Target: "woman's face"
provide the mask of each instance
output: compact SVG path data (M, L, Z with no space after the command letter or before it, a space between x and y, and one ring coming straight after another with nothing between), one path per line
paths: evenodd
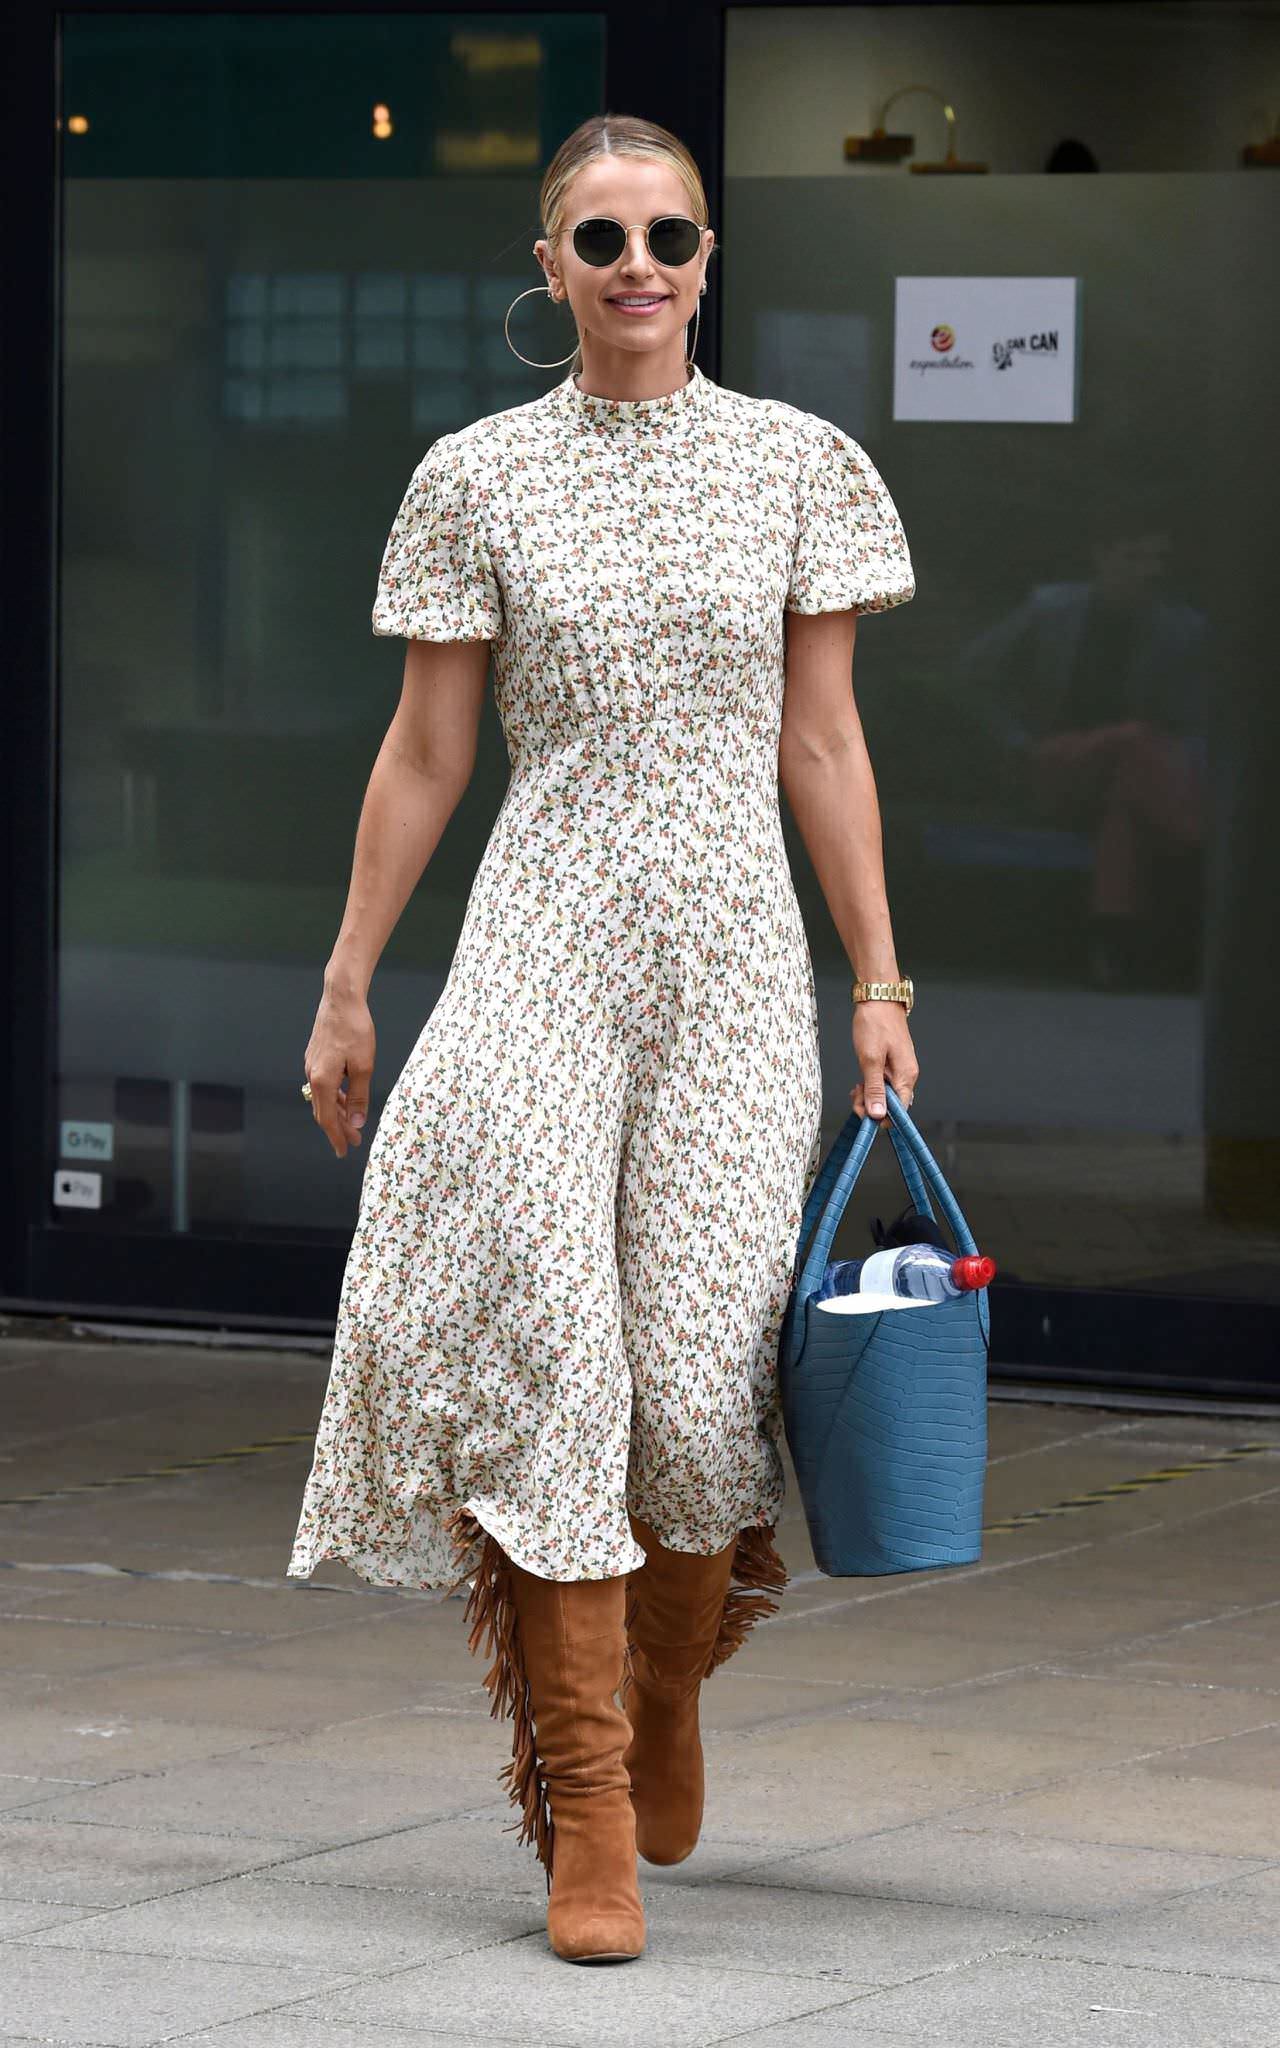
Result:
M568 298L582 341L584 362L597 351L652 355L673 351L681 367L685 356L685 326L694 316L714 236L712 228L703 229L700 252L686 264L664 268L653 262L644 237L644 228L664 214L692 215L688 195L677 173L665 164L608 156L584 166L567 189L563 231L553 246L541 238L534 248L556 299ZM578 222L599 215L619 220L628 230L626 246L616 262L602 269L581 261L573 247L572 230ZM654 312L629 313L612 302L627 294L661 299Z

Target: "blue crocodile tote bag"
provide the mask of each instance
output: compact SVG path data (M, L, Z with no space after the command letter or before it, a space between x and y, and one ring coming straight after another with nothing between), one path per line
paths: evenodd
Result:
M976 1288L950 1299L871 1313L833 1314L816 1303L837 1227L881 1122L853 1111L837 1136L812 1185L800 1227L791 1292L781 1328L778 1361L784 1422L817 1564L827 1575L883 1575L969 1563L979 1560L987 1448L988 1288ZM979 1250L941 1170L892 1085L886 1083L887 1127L915 1208L938 1221L927 1191L934 1190L961 1255Z

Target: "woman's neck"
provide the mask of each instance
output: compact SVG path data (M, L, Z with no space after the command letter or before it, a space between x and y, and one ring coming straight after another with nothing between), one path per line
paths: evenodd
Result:
M664 351L661 356L639 357L629 352L592 350L584 353L582 367L572 373L576 388L585 394L624 401L632 401L665 396L684 387L691 381L692 373L683 354L676 358Z

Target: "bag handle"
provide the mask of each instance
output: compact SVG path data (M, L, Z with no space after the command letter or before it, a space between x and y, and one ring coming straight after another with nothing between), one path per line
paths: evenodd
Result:
M978 1253L978 1246L937 1162L895 1090L886 1079L887 1119L879 1120L853 1110L833 1142L828 1158L807 1199L801 1221L793 1276L795 1296L789 1347L793 1349L799 1310L821 1284L833 1239L860 1171L883 1122L888 1124L898 1162L916 1208L937 1220L926 1191L926 1180L932 1185L955 1238L959 1255ZM803 1247L816 1221L818 1227L802 1266Z
M799 1234L794 1273L799 1273L803 1247L812 1225L821 1209L843 1163L846 1138L856 1134L856 1127L861 1121L854 1111L835 1140L820 1173L816 1178L806 1203ZM889 1133L914 1209L937 1221L924 1180L913 1156L888 1118Z

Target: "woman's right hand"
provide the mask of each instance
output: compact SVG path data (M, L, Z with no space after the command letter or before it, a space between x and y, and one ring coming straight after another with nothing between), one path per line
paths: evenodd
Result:
M325 989L304 1058L304 1071L312 1089L311 1110L338 1157L344 1157L349 1145L361 1145L361 1130L367 1118L376 1044L374 1025L365 997L353 992L345 994Z

